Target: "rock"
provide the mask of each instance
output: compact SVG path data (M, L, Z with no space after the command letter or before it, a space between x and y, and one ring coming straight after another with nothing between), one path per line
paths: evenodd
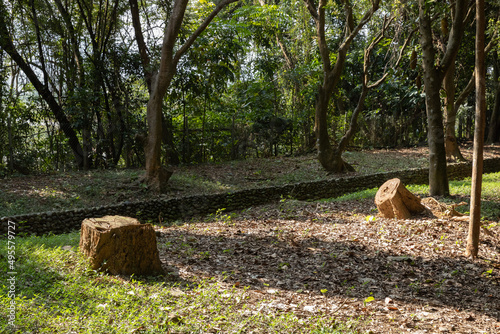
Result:
M107 216L100 218L93 218L85 219L82 223L81 234L79 248L82 253L90 259L92 270L106 271L114 275L124 274L125 275L155 275L164 273L160 260L156 240L156 235L153 227L148 224L142 224L137 220L133 218L120 216Z

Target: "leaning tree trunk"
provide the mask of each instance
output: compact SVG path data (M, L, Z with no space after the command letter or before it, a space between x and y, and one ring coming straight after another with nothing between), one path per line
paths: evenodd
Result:
M48 79L45 79L42 84L37 75L30 65L18 52L14 45L7 26L7 20L5 16L7 11L2 1L0 4L0 46L21 69L37 91L40 96L45 100L54 116L58 122L62 131L68 139L68 143L72 151L78 166L83 166L83 151L76 133L71 122L67 117L62 108L50 90L47 83Z

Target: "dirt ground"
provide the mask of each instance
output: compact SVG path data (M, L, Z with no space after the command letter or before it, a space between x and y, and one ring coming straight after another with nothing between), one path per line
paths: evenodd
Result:
M463 256L467 234L467 223L444 218L425 216L407 220L384 219L376 216L377 210L372 200L341 202L306 202L287 200L278 204L259 207L236 213L227 213L189 224L167 227L159 230L159 245L161 257L175 275L184 280L191 280L195 277L213 278L240 289L247 288L246 295L251 297L251 312L279 313L284 310L294 312L300 317L310 317L322 314L346 321L357 319L360 323L360 329L369 333L500 333L500 223L489 222L487 231L482 233L479 258L474 261Z

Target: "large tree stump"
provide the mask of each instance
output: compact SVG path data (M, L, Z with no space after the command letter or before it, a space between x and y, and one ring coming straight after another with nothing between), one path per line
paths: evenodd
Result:
M405 219L409 218L413 215L422 213L427 209L422 205L419 197L414 195L406 189L399 179L395 178L387 181L378 190L375 197L375 203L381 215L386 218L392 218Z
M160 260L156 240L156 235L152 226L148 224L142 224L137 220L133 218L118 216L107 216L100 218L93 218L85 219L82 223L80 242L79 247L80 251L90 259L92 270L106 271L114 275L122 274L125 275L154 275L164 273Z

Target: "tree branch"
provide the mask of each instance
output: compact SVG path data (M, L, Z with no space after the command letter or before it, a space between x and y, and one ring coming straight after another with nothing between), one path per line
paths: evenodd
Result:
M308 10L315 21L318 21L319 19L318 11L311 0L304 0L304 2Z
M173 60L176 65L181 57L192 45L197 38L208 26L211 22L218 14L223 8L232 3L240 1L238 0L224 0L218 4L211 13L198 28L181 47L175 54L175 56Z
M472 92L475 87L475 72L474 70L469 81L465 88L462 91L457 98L454 105L455 112L457 112L460 107L465 101L470 93ZM497 41L496 37L497 35L497 31L495 31L495 32L487 46L485 48L485 54L487 54L491 51L493 47L497 45Z
M411 31L409 35L405 41L402 48L401 49L397 60L395 64L394 63L394 67L398 67L402 60L404 51L408 45L413 35L418 29L419 28L415 28L415 29ZM376 87L380 85L386 78L389 73L385 72L381 78L379 80L372 84L368 85L368 88L371 89Z
M328 45L326 41L325 28L325 17L326 13L325 12L326 0L320 0L318 11L318 18L316 21L316 27L318 35L318 45L325 73L331 72L330 51Z
M149 93L151 90L152 72L150 68L150 58L148 54L148 50L143 35L139 12L138 1L136 0L129 0L130 8L131 10L132 22L135 33L135 37L138 46L145 78Z
M379 8L380 0L373 0L372 3L372 7L366 12L361 20L358 24L350 33L347 37L342 44L339 49L343 49L348 48L353 39L356 37L359 32L364 26L365 24L369 22L369 21L373 15L378 9Z
M441 71L441 77L445 74L451 63L451 62L455 61L455 58L458 51L463 34L464 28L464 20L466 8L466 0L456 0L455 9L455 13L452 25L452 28L449 35L446 51L441 61L439 66Z

